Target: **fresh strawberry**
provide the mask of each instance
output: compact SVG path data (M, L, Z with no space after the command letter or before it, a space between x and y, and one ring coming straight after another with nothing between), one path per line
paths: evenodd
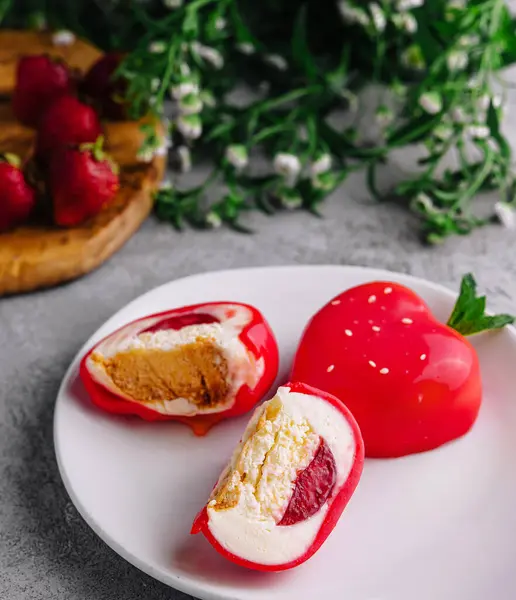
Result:
M90 69L86 74L81 84L81 92L90 97L93 101L101 114L108 119L114 119L118 120L127 118L126 110L126 106L123 99L127 89L127 82L125 79L115 76L116 72L124 57L123 53L113 52L105 55L98 60Z
M13 155L7 154L2 157L0 164L0 231L4 231L21 223L27 219L35 206L36 198L36 192L26 181L23 172L20 168L20 163L19 158Z
M73 92L74 85L72 76L68 67L64 62L45 55L29 55L21 58L17 66L16 81L12 104L15 117L24 124L33 127L37 126L42 115L49 105L58 98Z
M38 130L36 149L36 155L41 162L48 163L53 152L60 148L68 146L75 146L87 143L94 143L102 133L99 117L93 108L81 102L73 96L63 96L50 105L42 116Z
M115 196L119 188L119 180L117 168L102 150L103 139L101 135L94 144L85 144L77 148L62 148L53 155L50 163L49 176L49 187L53 205L54 220L56 224L67 227L76 226L99 213Z

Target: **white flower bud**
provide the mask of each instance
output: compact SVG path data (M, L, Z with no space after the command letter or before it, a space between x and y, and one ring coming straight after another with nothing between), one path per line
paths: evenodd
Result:
M150 43L148 47L148 51L153 54L162 54L166 51L167 47L166 43L162 41L157 40Z
M180 8L183 4L183 0L163 0L163 4L166 8L171 9L175 9Z
M156 148L154 152L154 156L165 156L167 155L169 150L172 146L172 140L170 136L166 136L162 138L160 145Z
M363 9L351 6L349 4L347 0L341 0L338 7L344 21L350 24L358 24L364 26L364 27L370 25L370 19L368 14Z
M227 20L224 18L219 16L215 21L215 28L217 31L221 31L225 29L226 29L227 24Z
M289 153L278 153L274 158L273 165L276 173L283 176L287 184L291 187L295 184L301 170L301 164L298 157Z
M151 81L151 91L153 92L157 92L159 89L161 85L161 80L158 78L153 78Z
M74 33L68 30L60 30L55 32L52 36L52 41L53 45L58 46L68 46L72 45L76 41L76 37Z
M319 156L315 161L311 163L310 168L310 172L312 176L316 176L327 172L331 169L332 163L332 158L330 154L326 153Z
M178 130L185 138L190 139L196 139L200 137L202 133L202 123L200 118L198 114L192 114L190 115L180 115L176 121L176 125Z
M461 106L456 106L452 111L452 118L455 123L460 124L467 122L468 118L468 116L464 110Z
M514 208L508 204L504 202L497 202L494 207L495 213L498 219L503 226L509 229L516 229L516 214Z
M193 81L184 81L180 83L171 87L169 92L174 99L178 100L188 95L193 94L199 94L199 87L197 83Z
M206 224L210 226L212 228L220 228L222 224L222 220L221 218L217 213L213 211L209 211L206 216L205 218Z
M285 71L288 66L286 59L280 55L276 54L269 54L264 56L265 62L276 68L281 71Z
M442 101L441 95L437 92L427 92L420 96L419 101L420 106L429 114L437 114L442 111L443 106Z
M371 13L374 26L375 26L376 31L381 32L385 31L386 23L386 19L385 14L381 7L376 3L374 2L369 5L369 9Z
M410 34L416 33L418 29L418 24L416 19L413 14L407 12L403 13L397 13L392 16L392 20L394 24L397 28Z
M423 6L424 4L424 0L398 0L396 6L397 10L401 12L402 12Z
M468 61L468 56L466 52L462 51L451 51L446 58L448 67L450 71L459 71L467 67Z
M236 45L236 49L243 54L248 55L254 54L256 51L256 49L254 45L248 42L243 42Z
M203 108L203 103L199 95L193 94L188 94L180 99L178 103L180 112L185 115L196 114L201 112Z
M148 163L152 162L153 158L154 158L155 150L156 149L148 147L146 148L140 148L137 153L137 159L139 162Z
M224 59L221 53L216 49L202 44L196 41L191 44L192 51L196 53L200 57L210 64L216 69L221 69L224 64Z
M228 162L234 167L238 170L244 169L248 165L249 159L247 150L245 146L240 144L232 144L227 147L225 153L225 157Z
M490 135L490 130L488 126L482 125L471 125L467 128L467 132L472 138L481 139L487 139Z

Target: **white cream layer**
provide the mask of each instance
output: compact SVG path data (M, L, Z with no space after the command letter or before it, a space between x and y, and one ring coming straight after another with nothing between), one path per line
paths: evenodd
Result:
M253 354L249 352L238 336L251 318L250 311L244 307L224 304L225 310L218 306L211 310L202 309L198 311L221 319L221 323L212 323L187 326L179 330L162 330L144 333L139 333L155 324L164 318L150 318L129 325L102 342L88 360L88 368L97 382L128 401L139 402L120 390L113 382L101 364L93 360L93 356L111 358L119 353L137 349L160 349L166 351L174 349L186 344L193 343L200 338L212 341L222 352L227 362L228 372L229 393L225 402L213 407L199 407L185 398L180 398L144 404L161 413L169 415L188 416L221 412L233 406L236 394L242 385L248 385L252 390L263 375L264 367L263 359L256 360ZM234 313L231 318L227 318L224 313L229 310Z
M278 526L273 515L266 516L256 505L258 501L254 489L248 488L245 483L238 503L234 508L219 510L213 508L215 501L211 499L207 508L209 529L220 544L230 552L249 561L267 565L288 563L303 555L313 542L323 522L328 509L328 502L311 518L291 526ZM337 493L348 477L354 461L356 446L353 431L345 417L335 407L318 397L292 392L286 387L280 387L277 393L284 410L293 421L299 423L308 422L312 431L325 439L335 458L337 474L333 496ZM238 462L246 441L254 432L261 415L272 400L257 408L249 423L242 440L235 451L230 463L221 476L219 482L223 481L227 473L234 469ZM279 461L278 468L290 470L297 466L284 462L285 457L278 456ZM268 489L268 495L274 499L278 494L278 490Z

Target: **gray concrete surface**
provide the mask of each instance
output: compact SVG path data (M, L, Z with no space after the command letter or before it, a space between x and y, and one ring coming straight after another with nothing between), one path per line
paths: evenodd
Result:
M493 226L466 238L451 239L445 246L432 249L421 247L415 236L412 218L395 206L371 204L359 180L355 179L325 205L325 220L302 214L288 214L271 219L257 215L251 222L259 231L252 237L225 231L176 233L166 225L150 219L122 251L96 272L72 284L34 294L0 300L0 599L7 600L177 600L187 598L139 572L106 547L82 521L66 494L57 471L52 442L52 414L58 386L68 364L81 345L112 313L140 294L157 285L193 272L256 265L333 263L376 266L418 275L455 288L464 272L473 270L488 294L493 308L505 310L516 310L516 232Z

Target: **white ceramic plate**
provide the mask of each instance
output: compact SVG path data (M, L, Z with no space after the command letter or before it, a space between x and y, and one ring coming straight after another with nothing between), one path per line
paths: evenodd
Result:
M173 587L206 600L312 600L319 598L350 600L515 600L516 592L516 334L511 328L497 335L480 336L476 341L482 367L485 389L484 404L475 428L464 438L432 452L397 460L367 462L357 491L333 533L315 557L297 569L281 574L260 574L239 568L221 558L201 536L189 536L192 519L205 500L245 426L246 417L217 425L205 439L196 438L185 425L170 423L151 424L104 414L90 404L76 373L80 356L90 345L126 322L147 314L197 302L225 300L243 301L257 306L270 322L278 338L282 359L279 379L285 378L299 337L308 318L331 297L349 287L377 278L395 280L414 288L442 320L448 317L456 295L434 284L403 275L368 269L333 266L248 269L209 273L171 282L136 299L105 323L87 343L66 374L58 396L55 414L55 445L60 471L70 497L88 524L114 550L141 570Z

